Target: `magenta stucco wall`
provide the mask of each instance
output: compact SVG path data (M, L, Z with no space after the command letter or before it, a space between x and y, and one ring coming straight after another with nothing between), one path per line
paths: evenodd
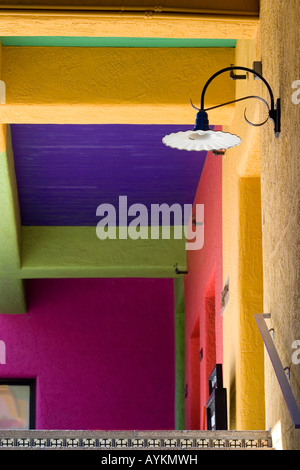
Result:
M118 429L141 430L174 429L174 355L173 280L163 279L52 279L50 280L28 280L29 309L26 315L0 315L0 338L6 344L6 364L0 364L0 378L11 377L37 377L37 412L36 428L41 429L98 429L105 430Z

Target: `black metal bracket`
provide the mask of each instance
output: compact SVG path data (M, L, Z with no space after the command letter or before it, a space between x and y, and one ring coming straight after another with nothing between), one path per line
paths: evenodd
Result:
M260 79L259 78L262 74L262 62L260 61L256 61L254 62L253 63L253 71L257 73L259 75L253 75L254 80Z
M273 340L274 340L275 334L275 332L274 328L270 328L269 331L270 334Z
M179 275L180 274L188 274L188 271L180 270L178 268L177 262L174 266L175 270L175 273Z
M192 222L193 226L203 226L204 224L204 222L198 222L196 221L196 217L194 213L192 216Z
M247 74L243 75L241 75L235 74L233 70L231 70L230 73L230 78L233 80L246 80L247 78ZM233 64L230 65L233 67Z
M290 367L286 366L288 367L284 367L284 370L286 373L288 380L290 380Z
M252 123L245 117L246 121L251 125L256 126L263 126L269 119L273 120L275 137L278 138L281 131L281 105L280 98L277 99L275 104L274 96L271 87L267 81L258 71L257 63L254 70L246 67L236 66L227 67L220 70L211 76L204 85L201 95L200 109L197 115L200 125L199 130L209 130L209 125L206 111L247 99L254 98L259 99L267 105L269 114L267 119L264 122L256 124ZM270 99L270 105L262 98L258 96L249 96L245 97L215 106L206 109L204 103L206 91L209 85L216 77L225 72L229 72L231 73L235 70L241 70L252 74L256 79L260 79L264 84L268 91ZM205 121L205 125L202 129L202 121Z
M274 125L275 137L278 138L280 134L281 130L281 103L279 97L276 102L276 107L270 110L269 114L269 118L273 121Z

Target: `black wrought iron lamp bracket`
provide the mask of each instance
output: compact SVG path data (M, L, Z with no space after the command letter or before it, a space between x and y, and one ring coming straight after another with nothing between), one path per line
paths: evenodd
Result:
M194 130L209 130L209 124L207 111L231 104L248 99L258 99L265 103L268 109L268 118L261 123L253 123L248 120L246 116L246 110L245 108L244 117L248 124L258 127L263 125L270 119L274 122L274 127L275 137L278 138L281 131L281 116L280 97L276 101L276 107L275 105L274 96L271 87L265 78L255 70L246 67L238 66L230 66L220 70L211 76L207 81L203 88L201 96L200 109L195 107L191 101L191 103L194 108L198 110ZM261 80L267 88L270 98L270 106L267 101L261 97L253 95L245 97L225 103L208 108L205 108L204 103L206 90L211 82L218 76L223 73L228 72L232 73L235 70L239 70L251 73L257 78Z

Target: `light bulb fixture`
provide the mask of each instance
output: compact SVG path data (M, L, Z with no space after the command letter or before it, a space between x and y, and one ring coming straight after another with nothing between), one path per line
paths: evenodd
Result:
M214 131L210 129L207 111L248 99L258 99L265 103L268 109L268 116L266 120L261 123L253 123L249 121L246 115L246 108L244 113L244 117L247 123L256 127L264 125L270 118L274 123L274 127L275 137L278 138L281 130L281 120L280 99L278 98L275 105L274 96L271 88L268 82L264 79L262 75L255 70L246 67L236 66L231 66L220 70L211 76L203 87L201 98L200 109L195 107L191 101L191 105L198 110L195 123L193 130L183 131L167 135L161 140L165 145L174 148L191 151L214 151L225 150L236 146L241 143L241 138L233 134L220 131ZM204 102L206 90L211 82L219 75L228 71L232 74L232 70L241 70L253 74L255 79L259 79L264 83L268 90L270 97L270 106L265 99L258 96L248 96L235 100L205 109Z

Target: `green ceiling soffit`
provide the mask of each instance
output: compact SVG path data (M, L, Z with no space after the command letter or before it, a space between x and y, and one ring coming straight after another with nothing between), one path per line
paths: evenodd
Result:
M21 228L22 251L20 262L20 268L16 263L8 269L0 269L0 279L58 278L95 277L133 277L156 278L176 278L175 265L181 270L186 270L186 241L184 237L180 239L174 238L171 228L170 238L151 238L151 227L143 229L145 235L149 231L147 240L143 238L134 239L130 238L124 239L119 238L118 234L119 228L116 229L117 233L116 239L99 240L96 234L96 227L58 227L48 226L32 227L26 226Z
M173 279L174 293L174 312L175 346L175 429L180 430L185 429L185 314L184 281L183 275Z
M43 47L139 47L143 48L147 47L156 48L165 47L169 48L173 47L180 48L191 48L195 47L204 48L218 48L222 47L233 48L236 46L236 39L201 39L193 38L189 39L173 38L155 38L115 37L86 37L48 36L3 36L0 43L4 46L28 46L32 47L36 46Z

